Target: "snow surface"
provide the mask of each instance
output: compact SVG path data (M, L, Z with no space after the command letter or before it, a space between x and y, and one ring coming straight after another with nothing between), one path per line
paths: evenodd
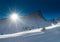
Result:
M40 27L40 29L36 29L29 31L22 32L11 34L0 35L0 41L3 42L60 42L60 25L59 24L57 25L50 26L45 28L48 30L43 31L42 32Z

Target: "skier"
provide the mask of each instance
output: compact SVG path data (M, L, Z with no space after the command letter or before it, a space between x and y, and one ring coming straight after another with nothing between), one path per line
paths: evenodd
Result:
M46 30L44 26L41 31L42 31Z

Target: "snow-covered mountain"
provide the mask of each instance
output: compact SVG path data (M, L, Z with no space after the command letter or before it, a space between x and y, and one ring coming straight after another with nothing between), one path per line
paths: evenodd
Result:
M43 27L41 28L46 27L51 25L51 23L47 21L46 20L43 16L41 12L42 11L38 11L36 12L35 12L26 16L20 17L20 19L16 22L18 23L14 23L11 19L10 21L9 18L5 19L0 19L0 33L6 34L10 33L8 34L19 32L29 30L39 28Z
M56 19L55 18L53 22L53 20L47 21L46 20L42 15L41 12L36 12L34 13L33 13L29 15L22 17L21 16L21 21L18 21L17 24L8 19L0 19L0 33L4 34L5 35L0 35L0 42L60 42L60 24L57 23L60 23L60 19L59 21L60 18ZM44 26L46 29L45 31L41 31L41 30ZM58 22L56 23L56 25L54 21ZM50 25L53 24L55 25ZM17 29L16 27L17 25ZM32 30L31 31L31 29L32 29Z

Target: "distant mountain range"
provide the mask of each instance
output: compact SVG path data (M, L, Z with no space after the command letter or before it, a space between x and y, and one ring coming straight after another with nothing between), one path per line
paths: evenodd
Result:
M60 17L58 17L58 18L50 20L49 21L54 24L60 23Z

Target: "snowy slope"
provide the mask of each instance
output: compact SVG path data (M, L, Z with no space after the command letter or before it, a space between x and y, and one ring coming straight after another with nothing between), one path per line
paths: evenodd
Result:
M48 29L44 31L40 31L41 27L40 29L31 30L26 32L20 33L22 32L14 34L12 35L13 34L8 34L0 35L0 41L3 42L60 42L60 24L57 24L53 26L49 26L45 28ZM22 34L24 35L20 35L21 34ZM25 33L26 34L24 34L24 33ZM10 37L9 38L9 36L10 36ZM2 37L3 37L3 38L2 39Z
M31 33L33 32L19 36L13 35L17 37L13 37L13 36L10 38L11 37L7 38L3 38L1 39L0 37L0 41L3 42L60 42L60 26L57 25L57 28L56 26L54 27L53 25L53 28L45 31L39 32L35 32Z

